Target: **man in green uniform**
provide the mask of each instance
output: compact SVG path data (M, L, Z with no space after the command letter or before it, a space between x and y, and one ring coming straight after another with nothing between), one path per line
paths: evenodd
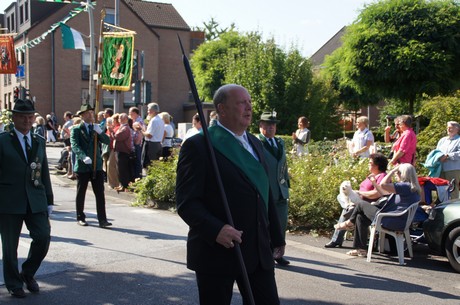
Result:
M264 154L268 167L270 187L278 215L280 224L284 235L287 227L288 213L289 183L288 168L287 168L285 144L281 138L275 137L276 131L276 124L280 122L276 118L276 112L272 111L273 112L263 112L260 119L259 124L260 133L259 138L263 144L264 150ZM289 265L290 262L283 257L274 259L279 265L284 266Z
M12 118L15 127L10 131L0 134L0 232L2 242L4 279L6 287L12 296L22 298L26 296L22 286L24 282L28 290L34 293L39 293L39 286L33 277L48 252L50 241L50 230L49 215L52 211L53 196L46 153L46 139L36 134L32 134L30 131L35 120L35 111L33 103L29 100L23 100L17 99L15 103ZM19 273L18 266L17 250L23 222L27 226L32 240L28 256L22 265L22 271Z
M81 105L80 112L82 123L72 128L70 137L71 147L76 159L74 170L77 176L77 189L76 202L77 224L83 226L88 226L84 209L85 197L88 184L91 181L93 191L96 201L96 208L99 227L106 228L113 224L107 221L106 206L104 190L104 174L102 170L102 161L101 152L96 142L106 144L110 144L110 138L104 133L99 125L94 123L94 110L89 104Z

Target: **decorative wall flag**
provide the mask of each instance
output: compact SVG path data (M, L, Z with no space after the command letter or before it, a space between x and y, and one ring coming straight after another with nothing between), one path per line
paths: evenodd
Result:
M134 36L133 32L123 33L112 33L108 32L103 34L103 51L101 83L102 83L102 89L126 91L130 90L132 73L134 46Z
M86 50L86 47L82 37L81 33L63 23L60 24L62 36L63 49L79 49Z
M6 35L4 34L0 36L0 55L1 59L0 66L0 74L16 74L17 64L15 56L13 36L11 35Z

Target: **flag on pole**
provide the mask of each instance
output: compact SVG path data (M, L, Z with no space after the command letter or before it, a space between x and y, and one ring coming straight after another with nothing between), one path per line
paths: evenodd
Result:
M1 61L0 70L0 74L12 74L16 73L17 65L14 48L14 41L12 35L2 35L0 38L0 55Z
M60 24L61 29L63 46L64 49L79 49L86 50L85 44L82 37L81 33L68 26L63 23Z
M102 89L113 90L127 91L131 89L131 83L133 62L134 46L134 32L130 31L129 32L107 33L103 33L103 53L101 77Z

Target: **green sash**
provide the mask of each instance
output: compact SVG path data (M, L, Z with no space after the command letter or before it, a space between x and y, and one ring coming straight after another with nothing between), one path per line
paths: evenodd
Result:
M255 159L245 148L240 145L237 139L223 128L219 126L213 126L208 129L213 147L217 150L239 168L240 168L250 181L257 189L263 200L267 211L268 211L269 183L268 176L260 162Z

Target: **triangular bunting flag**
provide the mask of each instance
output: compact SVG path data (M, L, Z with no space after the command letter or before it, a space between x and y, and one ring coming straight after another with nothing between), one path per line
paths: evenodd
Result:
M64 49L79 49L86 50L85 44L82 37L81 33L77 31L62 23L60 24L62 36L63 46Z

